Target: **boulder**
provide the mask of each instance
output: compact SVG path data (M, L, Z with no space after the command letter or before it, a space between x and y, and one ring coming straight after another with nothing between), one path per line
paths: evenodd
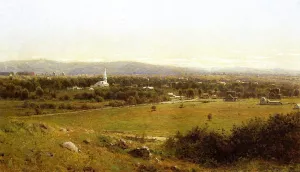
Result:
M131 156L139 158L148 159L150 159L151 155L150 149L148 147L144 146L141 148L137 148L132 150L128 152Z
M79 149L78 148L74 143L70 142L65 142L62 144L62 148L63 147L75 152L79 152Z

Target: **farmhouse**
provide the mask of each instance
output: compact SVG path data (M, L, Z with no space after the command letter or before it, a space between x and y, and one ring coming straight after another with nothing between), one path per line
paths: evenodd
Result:
M109 86L109 82L108 84L107 80L106 67L103 75L103 81L100 81L95 84L92 86L90 87L108 87Z

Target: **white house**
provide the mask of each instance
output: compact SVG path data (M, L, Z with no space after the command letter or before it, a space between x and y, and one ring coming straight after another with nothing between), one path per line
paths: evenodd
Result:
M103 81L100 81L95 84L92 86L90 87L108 87L109 85L109 83L107 81L106 69L106 67L103 75L103 79L104 77Z

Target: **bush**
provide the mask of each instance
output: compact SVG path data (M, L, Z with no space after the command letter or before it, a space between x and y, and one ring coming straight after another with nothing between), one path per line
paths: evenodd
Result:
M27 89L23 89L21 93L21 99L24 100L28 99L29 97L29 91Z
M59 100L66 101L71 100L70 96L69 95L65 95L61 97L60 96Z
M123 101L117 100L113 100L115 101L110 101L109 104L109 106L116 107L124 106L125 104L125 102Z
M137 103L136 99L134 98L136 97L130 96L129 97L127 100L127 104L132 105L136 105Z
M103 102L104 100L104 98L100 96L96 96L95 98L96 102Z
M41 108L40 107L36 107L35 109L34 107L35 113L35 115L39 115L43 113Z
M88 105L85 103L81 105L81 109L88 110L86 109L90 109Z
M231 161L231 147L230 143L227 138L223 135L219 134L215 132L207 132L207 128L203 128L195 127L184 136L178 132L174 138L169 138L166 143L165 146L169 152L172 152L177 158L193 162L194 163L198 163L203 164L209 166L216 166L221 163L223 163L227 161Z
M207 117L210 122L212 119L212 114L210 112Z
M234 126L230 135L228 136L214 132L208 132L206 128L201 128L197 127L191 130L185 136L179 133L175 136L168 139L165 144L165 147L168 152L180 159L211 166L215 166L234 162L242 158L262 158L266 160L274 160L280 162L289 163L291 162L300 163L300 113L294 113L295 114L269 116L271 117L266 122L259 118L256 118L238 127Z
M156 106L153 105L151 108L151 111L156 111Z
M36 90L36 92L35 92L38 97L42 97L44 94L44 92L42 88L41 87L37 87Z

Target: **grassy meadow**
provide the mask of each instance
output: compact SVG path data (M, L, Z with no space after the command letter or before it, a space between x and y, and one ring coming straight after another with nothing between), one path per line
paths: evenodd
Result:
M155 104L157 111L151 111L151 105L143 105L122 107L118 108L104 107L103 104L96 109L82 110L58 110L50 111L43 115L33 116L23 116L13 115L25 110L20 107L23 103L22 101L0 101L0 112L1 116L0 129L0 171L82 171L92 169L99 171L141 171L146 170L150 171L154 167L159 171L172 171L176 170L189 171L260 171L264 170L273 171L295 171L300 170L300 165L294 164L286 165L269 162L265 162L261 160L241 161L234 165L215 168L208 168L175 159L164 154L162 150L162 145L165 138L174 134L178 131L185 132L196 126L208 126L209 129L221 132L229 132L233 125L238 125L255 117L268 118L270 114L279 113L288 113L293 111L294 103L300 102L300 99L282 99L283 105L258 105L259 99L247 99L236 102L224 102L220 99L213 102L205 103L198 101L183 103L183 108L179 108L180 103L175 103ZM115 143L120 138L125 139L131 148L139 147L145 145L152 149L153 158L146 160L132 157L124 150L107 146L107 142ZM61 147L60 144L66 141L71 141L81 149L81 153L75 153ZM207 117L210 112L213 118L209 121ZM85 143L84 140L89 140L89 143ZM144 168L140 169L142 163ZM75 104L80 102L70 102Z

